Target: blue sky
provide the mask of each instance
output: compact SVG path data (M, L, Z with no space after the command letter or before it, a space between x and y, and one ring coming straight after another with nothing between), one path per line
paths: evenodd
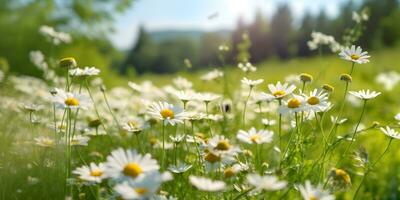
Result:
M144 25L147 30L182 29L180 30L191 29L209 30L228 29L233 29L240 15L247 21L252 21L256 9L261 9L268 19L275 11L278 5L282 3L288 3L291 9L295 19L301 19L301 16L307 11L314 13L318 13L320 9L324 9L328 15L335 16L339 12L340 4L349 0L136 0L133 6L127 11L121 15L117 16L115 26L116 32L110 35L111 40L119 48L124 49L128 48L135 42L139 25ZM211 20L208 18L214 16Z

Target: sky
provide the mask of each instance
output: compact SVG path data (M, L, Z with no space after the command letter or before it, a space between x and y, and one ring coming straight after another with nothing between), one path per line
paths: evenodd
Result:
M350 0L136 0L131 8L122 14L116 17L115 26L116 31L110 35L110 39L117 48L124 49L129 49L136 40L138 28L142 24L148 31L167 30L201 30L210 31L224 29L234 29L238 18L241 17L247 22L251 22L258 8L262 11L267 19L271 17L281 3L286 3L289 5L295 20L300 20L303 15L306 11L316 14L322 9L330 16L335 16L339 13L340 5L344 2Z

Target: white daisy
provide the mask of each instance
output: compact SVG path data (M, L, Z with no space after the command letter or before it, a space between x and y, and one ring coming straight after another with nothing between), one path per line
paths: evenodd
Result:
M140 177L141 175L145 175L149 173L157 170L160 168L156 160L152 159L150 154L146 154L144 155L138 154L136 150L123 150L122 147L111 152L111 154L107 157L107 161L105 164L106 167L105 174L109 177L116 179L134 179Z
M222 96L212 93L198 93L197 92L196 97L197 100L209 103L209 102L214 101L220 98Z
M276 85L272 84L269 84L268 87L270 91L270 93L262 93L262 94L266 100L279 99L281 99L286 96L292 93L296 88L297 87L291 84L290 86L288 83L281 84L280 82L276 82L278 83Z
M381 127L380 129L383 133L392 138L396 139L400 139L400 133L393 129L388 126L384 127L386 128Z
M53 147L55 145L55 141L52 139L48 137L45 137L41 136L39 137L34 139L36 143L38 146L47 147Z
M187 171L192 168L192 165L187 164L185 163L181 163L183 164L175 165L170 165L168 168L168 170L172 172L172 173L179 174L183 173Z
M241 83L247 85L251 88L260 84L265 80L262 79L252 80L245 77L241 80Z
M122 125L122 129L123 129L128 132L133 133L137 133L143 130L146 126L145 122L140 118L133 118L128 120Z
M201 79L205 81L211 81L219 78L223 76L224 75L223 72L219 71L218 69L214 69L214 70L202 76Z
M75 146L87 146L90 139L90 137L86 136L78 135L73 136L70 140L70 145Z
M344 48L339 54L339 55L342 59L350 61L359 64L368 63L369 61L370 56L369 56L367 51L363 52L361 47L359 46L352 45L349 49L349 47Z
M77 68L69 70L69 71L70 76L74 76L76 77L83 76L87 77L85 76L95 76L99 74L100 72L100 70L95 67L86 67L82 69L81 68Z
M105 167L103 163L99 163L97 166L96 164L92 162L89 166L82 166L75 169L72 173L78 175L79 179L84 181L97 183L101 183L101 182L105 177L104 173Z
M279 181L277 177L273 176L267 176L269 175L264 176L261 176L257 174L250 174L248 175L247 176L247 180L249 184L255 187L254 191L262 191L260 190L273 191L280 190L286 187L287 183L286 181Z
M57 89L56 87L55 91L56 93L53 97L53 101L55 104L57 108L66 109L64 108L75 109L79 108L82 109L87 109L90 104L89 98L85 95L80 94L76 94L68 92L63 91L65 90Z
M163 120L164 124L168 124L174 125L178 123L183 123L183 120L187 119L186 118L186 114L182 108L181 110L181 108L165 102L157 102L159 103L154 103L149 107L148 112L153 116L158 119Z
M293 95L293 97L286 101L284 101L282 105L278 108L278 112L281 114L288 114L297 113L305 110L305 105L304 107L305 102L304 97L297 95Z
M276 120L272 120L265 118L263 119L262 120L262 124L265 126L272 126L276 124Z
M369 100L375 98L381 94L380 92L372 91L371 92L368 88L368 90L352 91L349 91L349 93L358 98L364 100Z
M181 90L183 91L179 91L175 93L175 94L179 100L180 100L185 103L187 103L189 101L193 100L195 98L195 94L194 92L189 90L185 91Z
M311 185L310 181L306 180L305 185L299 185L298 188L304 200L334 200L335 198L334 196L323 190L321 186L319 186L315 187Z
M308 111L309 110L317 112L320 112L326 109L327 106L328 108L328 94L322 91L317 92L319 91L316 89L315 89L308 94L310 95L303 94L303 95L305 99L305 103Z
M210 179L202 177L199 177L191 175L189 178L190 183L199 190L204 191L212 192L223 191L226 187L226 186L225 182L221 181L214 181Z
M237 133L237 138L243 142L250 144L257 144L270 143L272 140L273 136L273 132L271 131L265 130L261 130L257 131L253 126L249 131L239 130L238 135Z
M162 173L161 175L158 171L154 171L144 176L139 177L134 180L125 181L115 186L114 189L124 200L133 200L148 199L148 198L156 193L158 189L161 185L163 181Z

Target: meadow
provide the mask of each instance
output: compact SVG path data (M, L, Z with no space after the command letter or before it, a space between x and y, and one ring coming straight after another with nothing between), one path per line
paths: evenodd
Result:
M80 69L78 60L67 58L57 61L53 68L61 68L61 73L52 82L30 77L7 75L1 83L0 148L0 199L9 199L302 199L398 199L399 192L398 123L397 118L400 88L386 81L386 86L376 82L377 76L399 69L399 63L396 59L400 52L399 47L370 52L370 62L361 64L340 58L337 53L304 59L292 59L288 61L268 61L244 70L236 67L218 67L219 72L198 71L194 73L184 72L168 75L148 75L127 79L101 81L97 76L106 76L94 68ZM367 89L381 93L352 94L348 91L357 91ZM278 86L277 81L287 83L287 87Z

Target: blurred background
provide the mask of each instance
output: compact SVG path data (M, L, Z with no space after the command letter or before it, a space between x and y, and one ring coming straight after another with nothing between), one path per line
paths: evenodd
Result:
M342 35L358 37L357 44L370 51L396 46L400 38L400 4L398 0L250 0L77 0L0 0L0 69L9 73L41 76L41 72L32 62L32 51L39 51L50 57L59 58L70 56L75 57L80 66L94 66L101 69L103 77L122 77L131 78L150 73L173 73L184 70L195 71L220 66L218 47L222 44L230 48L225 57L225 62L234 66L239 62L249 61L254 64L268 60L284 60L301 57L309 57L330 52L329 48L316 51L311 51L307 43L311 38L311 32L316 31L331 35L342 45L348 45L352 42L351 38L342 38ZM56 45L43 37L43 25L55 28L54 30L70 34L71 39ZM359 27L359 22L355 24L353 11L369 14L369 19Z

